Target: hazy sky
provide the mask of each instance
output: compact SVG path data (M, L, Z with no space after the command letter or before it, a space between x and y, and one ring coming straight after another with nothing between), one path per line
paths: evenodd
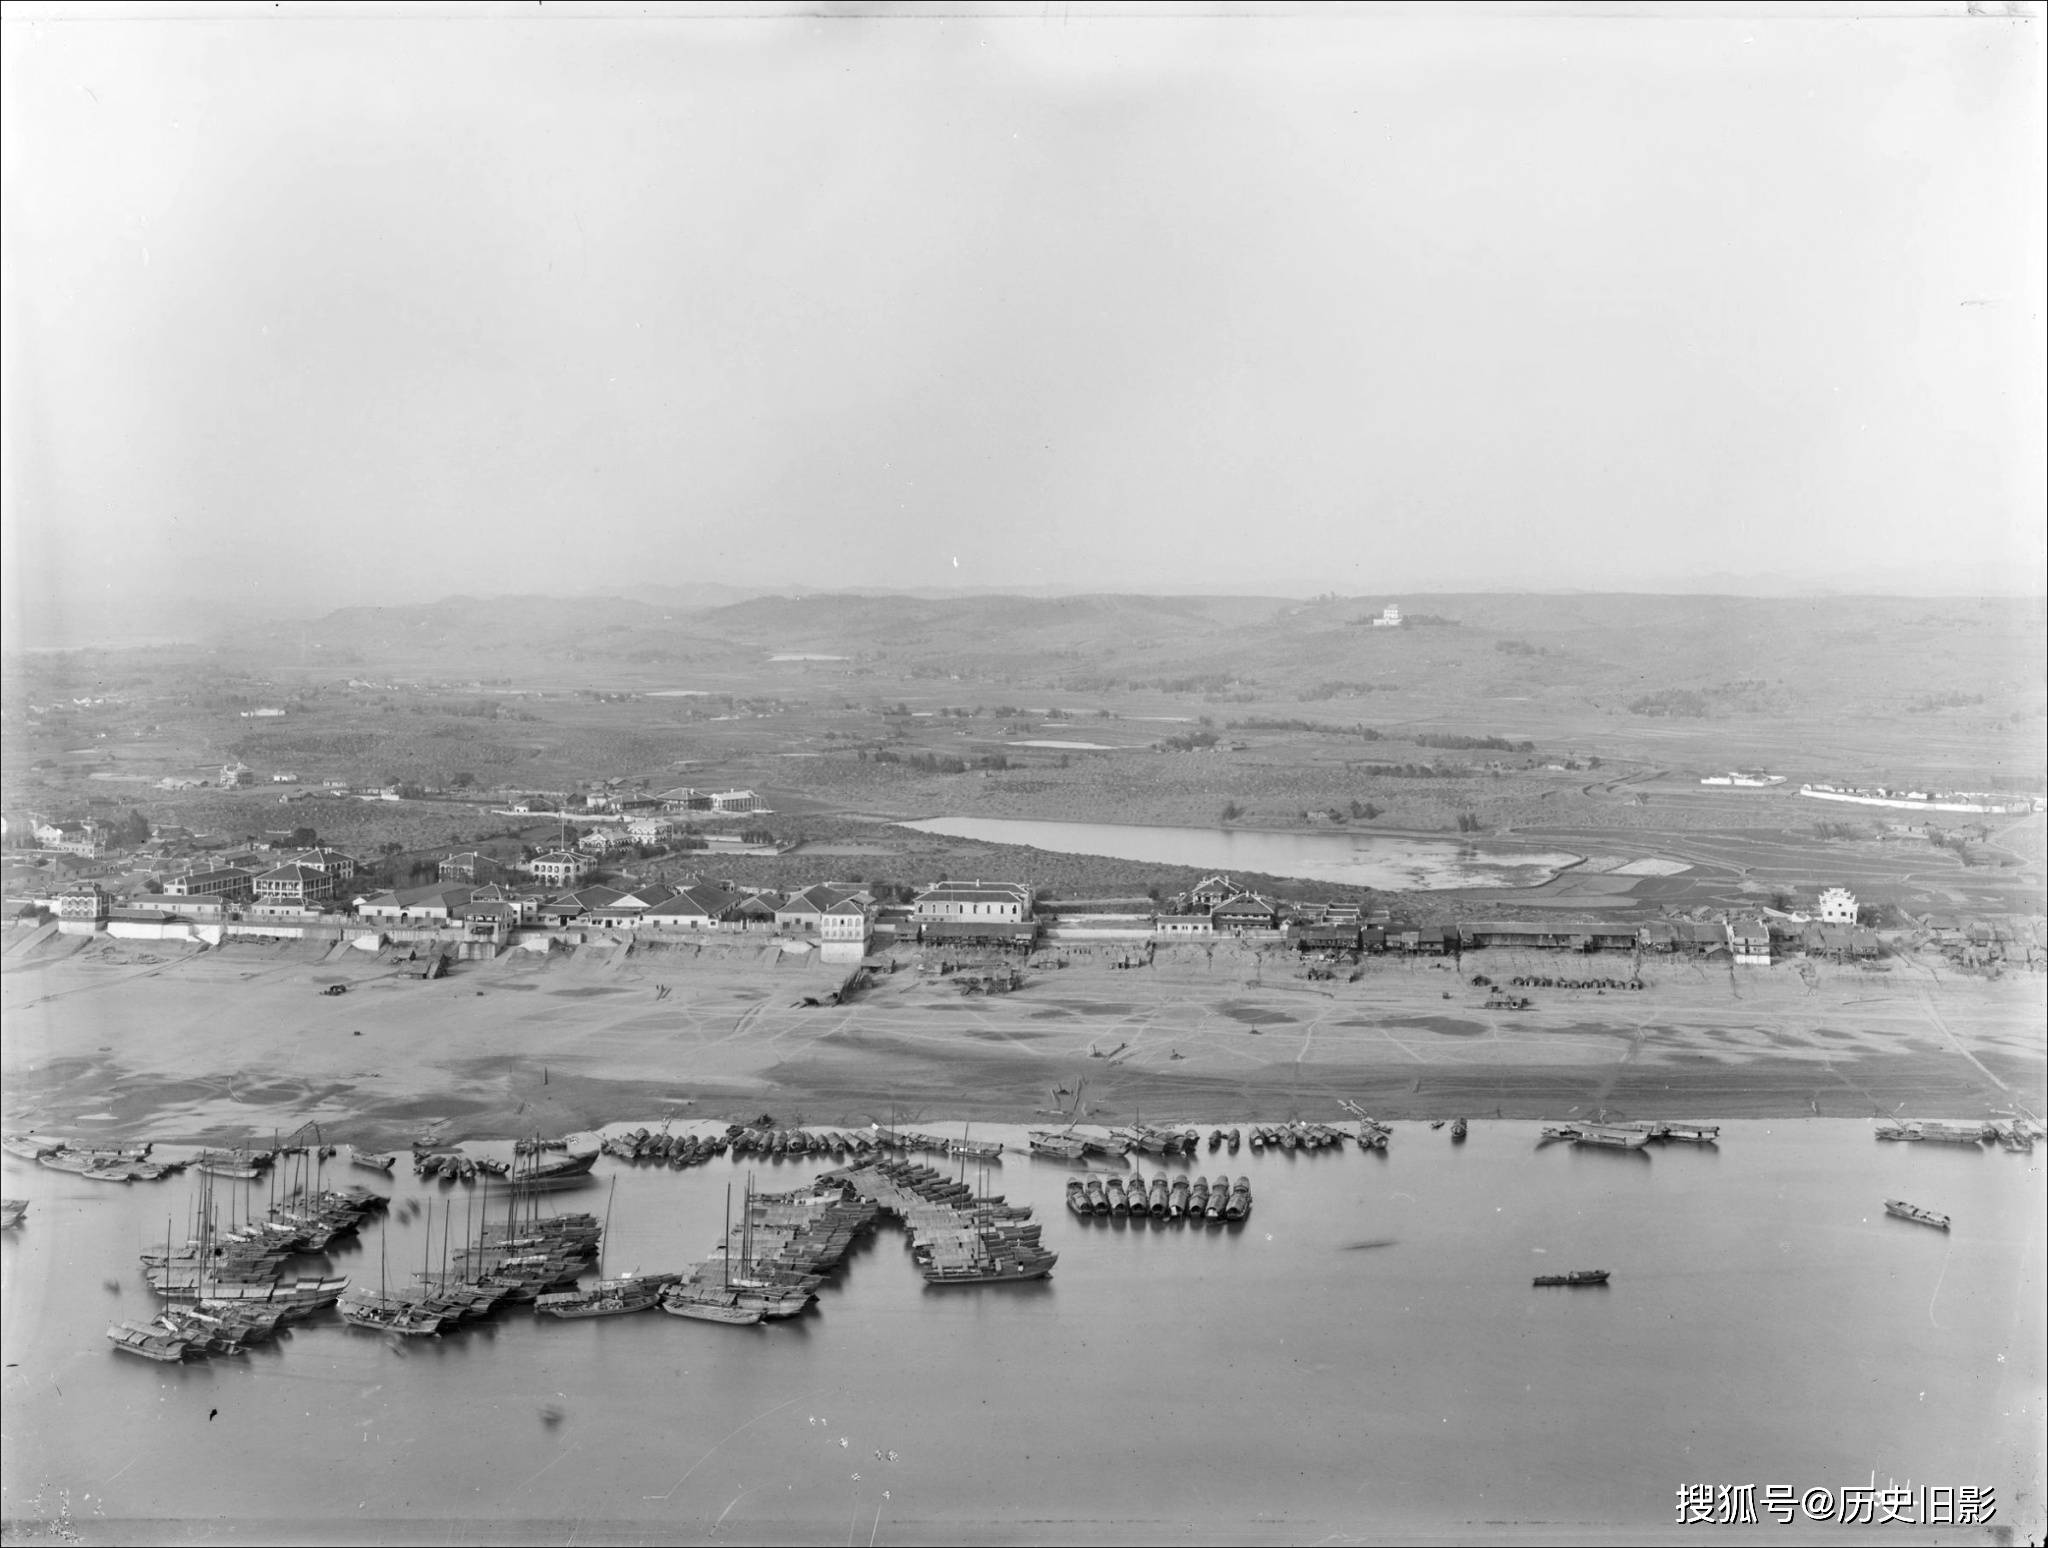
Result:
M1255 16L949 4L905 17L742 8L475 7L459 17L298 7L8 8L4 41L6 593L14 613L351 602L688 581L1370 592L1510 586L1673 589L1716 574L1944 590L2043 585L2043 23L1928 6L1844 15L1695 7L1271 10Z

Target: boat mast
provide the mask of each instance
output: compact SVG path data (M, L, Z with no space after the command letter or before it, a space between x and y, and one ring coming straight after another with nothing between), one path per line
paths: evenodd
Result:
M731 1184L728 1182L725 1210L725 1251L723 1255L724 1277L725 1288L729 1289L731 1280L730 1265L731 1261L730 1220Z

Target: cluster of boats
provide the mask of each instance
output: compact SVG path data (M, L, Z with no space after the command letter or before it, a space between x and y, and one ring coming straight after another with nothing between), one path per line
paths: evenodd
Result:
M1883 1141L1948 1143L1975 1147L1992 1141L2010 1153L2031 1154L2037 1140L2043 1136L2042 1125L2029 1118L2013 1118L1979 1121L1960 1121L1925 1119L1879 1119L1875 1127L1876 1138Z
M1041 1244L1041 1227L1028 1206L1009 1205L1001 1196L978 1194L970 1185L926 1166L904 1160L877 1160L827 1175L822 1181L839 1183L907 1226L913 1258L927 1284L945 1286L978 1285L1045 1278L1058 1258Z
M1233 1182L1221 1173L1213 1179L1158 1176L1149 1181L1112 1176L1070 1180L1066 1190L1067 1206L1072 1213L1084 1217L1143 1216L1170 1221L1200 1221L1212 1224L1247 1220L1252 1208L1250 1178L1241 1175Z
M1564 1141L1581 1147L1629 1150L1641 1150L1652 1142L1666 1142L1718 1145L1719 1126L1646 1120L1620 1123L1567 1123L1542 1125L1539 1143Z
M75 1146L66 1141L25 1135L10 1135L0 1140L0 1149L54 1170L76 1174L96 1181L125 1182L155 1180L182 1170L188 1163L154 1158L149 1141L137 1146Z

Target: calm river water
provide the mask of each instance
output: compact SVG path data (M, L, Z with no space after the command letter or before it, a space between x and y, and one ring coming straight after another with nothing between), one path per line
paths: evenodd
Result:
M2032 1157L1873 1141L1866 1123L1727 1123L1718 1150L1673 1146L1634 1156L1538 1146L1534 1124L1480 1121L1463 1147L1421 1124L1399 1124L1389 1153L1195 1157L1194 1169L1251 1176L1254 1215L1234 1229L1080 1221L1061 1207L1068 1167L1013 1155L997 1171L997 1190L1037 1205L1059 1266L1039 1285L945 1290L924 1286L896 1229L884 1226L801 1321L735 1330L659 1315L563 1324L517 1313L439 1340L399 1346L327 1318L244 1360L161 1368L114 1353L102 1335L111 1316L149 1313L134 1254L190 1202L192 1178L114 1188L7 1159L4 1190L32 1207L4 1244L5 1512L11 1538L66 1522L85 1539L477 1541L1228 1541L1714 1538L1781 1539L1780 1529L1675 1526L1681 1485L1928 1485L1995 1488L2000 1523L2039 1522L2044 1383L2043 1164ZM602 1213L615 1174L610 1271L701 1259L719 1234L733 1162L673 1173L601 1161L594 1184L557 1202ZM460 1235L465 1192L343 1167L336 1176L398 1192L387 1251L394 1279L434 1252L451 1199ZM1532 1290L1533 1273L1610 1268L1608 1290ZM1952 1214L1952 1235L1885 1217L1889 1195ZM375 1282L381 1246L375 1225L334 1265ZM760 1187L792 1187L824 1164L755 1166Z
M1472 887L1518 887L1539 885L1581 858L1575 854L1375 833L1289 832L1016 819L938 818L901 824L917 831L1066 853L1324 881L1380 890L1435 890Z

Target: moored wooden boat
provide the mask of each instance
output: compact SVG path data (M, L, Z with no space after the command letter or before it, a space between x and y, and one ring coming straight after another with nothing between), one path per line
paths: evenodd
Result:
M1233 1127L1226 1133L1226 1144L1229 1152L1235 1154L1239 1151L1241 1139L1239 1128Z
M1605 1270L1576 1270L1560 1274L1535 1276L1533 1282L1535 1287L1585 1287L1606 1286L1611 1275Z
M28 1205L28 1201L19 1199L0 1199L0 1229L9 1229L20 1225L23 1221Z
M1926 1225L1946 1232L1950 1230L1950 1217L1900 1200L1886 1200L1884 1206L1887 1213L1895 1217Z
M1074 1178L1068 1181L1066 1188L1066 1203L1070 1211L1077 1215L1087 1215L1092 1213L1092 1207L1088 1199L1086 1186L1082 1179Z
M1451 1138L1454 1143L1462 1142L1467 1138L1468 1130L1467 1120L1461 1116L1454 1121L1451 1128Z
M1574 1143L1581 1146L1630 1150L1638 1150L1647 1145L1649 1136L1639 1131L1603 1126L1586 1126L1579 1129L1574 1137Z
M1075 1160L1082 1158L1087 1152L1088 1146L1083 1138L1069 1132L1047 1131L1031 1131L1028 1136L1030 1153L1056 1159Z
M1220 1174L1212 1180L1204 1218L1210 1222L1221 1222L1226 1216L1231 1188L1230 1180L1227 1176Z

